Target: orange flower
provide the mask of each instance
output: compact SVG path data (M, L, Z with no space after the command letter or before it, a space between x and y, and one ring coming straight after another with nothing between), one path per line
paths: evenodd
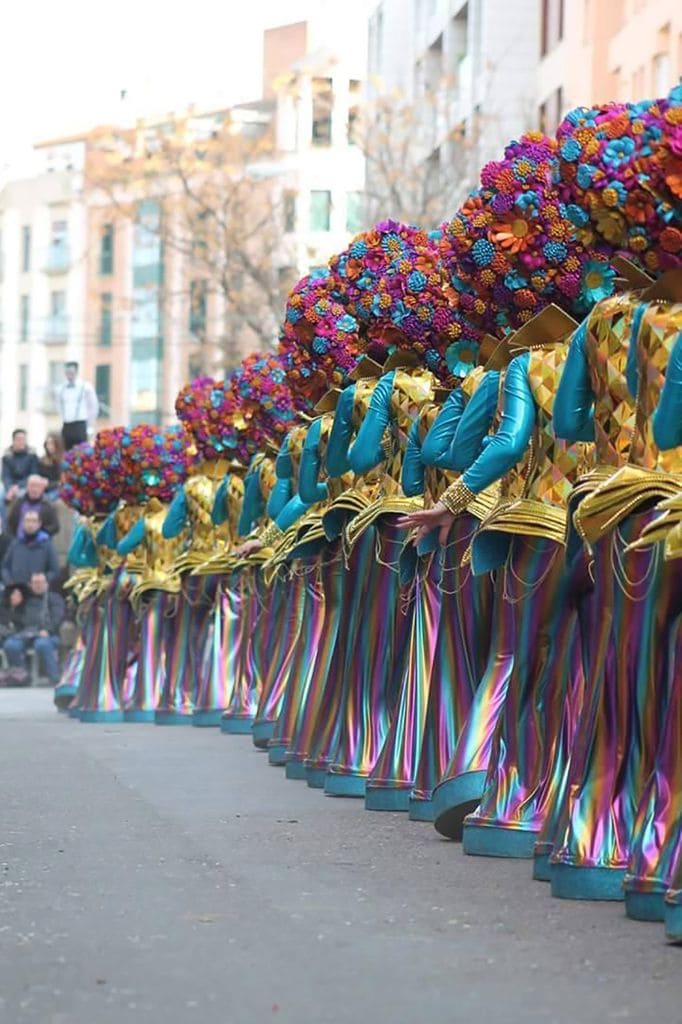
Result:
M646 193L637 190L630 193L625 204L625 211L627 215L634 223L643 224L653 215L654 209L649 197Z
M660 245L666 252L675 253L679 252L682 247L682 233L678 228L668 226L662 231L660 237Z
M499 245L504 249L514 254L526 250L532 236L532 230L530 224L523 218L517 217L507 222L502 222L494 224L490 232L490 242Z

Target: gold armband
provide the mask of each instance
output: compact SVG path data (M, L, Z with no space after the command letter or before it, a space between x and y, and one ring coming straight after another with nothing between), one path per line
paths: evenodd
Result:
M456 516L465 511L478 495L473 492L459 479L451 485L444 491L439 500L448 510L452 514Z
M278 528L275 522L273 520L263 531L260 535L259 539L262 543L264 547L272 548L276 542L284 536L284 531Z

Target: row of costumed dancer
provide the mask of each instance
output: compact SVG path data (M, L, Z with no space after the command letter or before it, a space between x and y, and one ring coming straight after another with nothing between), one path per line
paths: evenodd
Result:
M629 917L665 921L669 938L682 941L682 509L682 87L659 100L572 111L552 140L534 132L507 146L503 159L483 168L480 185L451 220L431 232L387 220L354 238L346 250L298 283L288 298L277 352L250 356L224 380L195 379L177 395L177 425L107 429L67 455L61 495L82 517L70 552L81 633L56 692L56 702L80 720L189 724L248 734L272 764L330 795L363 798L368 809L398 811L434 826L473 855L528 858L555 897L624 900Z

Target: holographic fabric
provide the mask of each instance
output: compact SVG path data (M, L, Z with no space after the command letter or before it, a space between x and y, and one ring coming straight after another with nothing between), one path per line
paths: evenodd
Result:
M659 546L643 550L625 551L656 513L652 510L628 517L595 544L592 574L594 581L593 607L598 611L591 620L584 706L577 731L569 779L565 826L551 860L552 893L567 898L623 899L622 884L629 858L636 813L646 782L653 770L666 703L671 667L671 649L668 640L682 604L682 583L673 563L665 563Z
M202 605L200 590L208 577L196 577L183 580L183 588L176 597L166 624L165 637L166 646L164 679L155 713L156 724L191 724L194 707L194 697L196 674L196 661L192 654L197 652L204 623L208 616L208 606Z
M254 656L254 646L258 644L257 626L261 613L261 608L254 576L255 570L252 566L239 571L237 584L241 609L239 639L239 655L236 666L236 672L229 705L221 718L221 730L228 732L250 732L259 702L262 685L258 663Z
M398 613L399 593L398 560L405 534L395 523L395 517L383 516L359 535L356 545L362 544L362 555L357 562L357 571L353 576L354 589L347 597L357 611L354 633L347 632L344 673L345 684L341 700L341 718L338 747L325 781L325 791L335 795L364 796L366 781L382 749L397 701L396 682L400 677L409 629L409 620Z
M148 592L142 603L139 615L139 646L138 669L135 681L135 689L129 696L124 708L126 721L153 721L165 677L166 647L165 643L169 619L175 596L165 591L152 590Z
M86 624L84 636L85 646L85 655L82 674L82 685L77 696L78 717L84 722L115 721L123 721L120 697L111 677L109 655L110 646L107 610L94 597L91 608L86 613ZM105 596L104 601L110 600L110 596Z
M235 664L238 653L237 639L240 613L238 593L229 588L229 577L224 580L217 576L207 576L208 594L212 595L212 601L202 619L196 638L199 671L193 713L193 724L199 726L219 725L222 712L228 708L231 693L231 685L235 675Z
M303 574L289 578L277 576L273 582L265 614L269 623L264 643L265 665L262 690L252 728L253 741L256 746L265 747L272 736L283 702L292 661L296 651L301 630L305 603L306 580Z
M493 584L490 575L474 576L469 565L462 565L462 558L479 521L473 516L466 512L454 521L446 545L434 555L439 567L440 619L430 676L430 684L422 739L410 802L410 817L416 820L433 820L433 791L444 774L469 714L478 684L485 670L490 642Z

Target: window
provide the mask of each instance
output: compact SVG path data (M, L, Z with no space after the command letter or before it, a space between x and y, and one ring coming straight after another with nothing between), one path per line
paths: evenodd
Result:
M191 282L190 287L190 295L189 328L190 332L196 336L201 336L205 335L207 314L207 282L204 280L196 280Z
M188 375L190 382L203 375L203 360L200 353L190 354L188 361Z
M66 310L66 292L59 290L61 291L52 291L50 295L50 308L51 316L57 318L65 316Z
M20 342L27 342L29 338L30 308L30 299L28 295L22 295L20 298Z
M61 290L50 292L50 312L48 330L49 338L60 341L66 339L67 333L66 293Z
M363 225L363 193L355 191L347 193L346 222L346 230L353 233L361 232Z
M100 275L104 276L113 274L114 258L114 228L113 224L105 224L102 229L100 244Z
M134 269L154 267L158 271L160 267L162 255L161 232L161 206L157 200L144 200L138 205L134 230L133 251L133 265ZM143 282L138 276L138 284Z
M99 344L105 346L110 346L112 342L113 326L113 298L110 292L101 293L100 300L100 315L99 338Z
M564 0L542 0L541 47L541 55L544 56L553 50L561 41L563 37L564 21Z
M349 104L348 113L347 140L350 145L356 144L357 131L360 113L361 87L361 82L357 80L350 80L349 85Z
M68 264L68 224L66 220L53 221L51 228L51 237L48 252L47 269L57 271L65 269Z
M312 78L313 106L312 141L314 145L327 145L331 144L332 128L332 109L333 103L332 80L328 78Z
M31 259L31 227L25 224L22 228L22 272L26 272L30 271Z
M310 229L313 231L330 231L331 200L331 192L327 190L313 190L310 194Z
M670 58L668 52L662 52L655 55L652 62L653 84L653 93L657 96L662 96L666 95L672 84L672 80L670 70Z
M286 190L283 195L283 226L286 233L294 232L296 229L296 193L291 190Z
M26 412L28 405L28 390L29 368L27 364L20 364L18 368L19 370L19 384L18 405L19 411Z
M59 390L63 382L64 364L62 360L57 361L50 361L48 364L48 383L45 398L45 412L52 414L56 413L58 408L57 401Z
M561 120L563 109L563 90L559 86L539 108L539 126L541 131L547 134L553 134L558 126Z
M105 418L110 415L111 393L111 364L99 364L95 366L95 390L100 407L99 414L99 418Z

